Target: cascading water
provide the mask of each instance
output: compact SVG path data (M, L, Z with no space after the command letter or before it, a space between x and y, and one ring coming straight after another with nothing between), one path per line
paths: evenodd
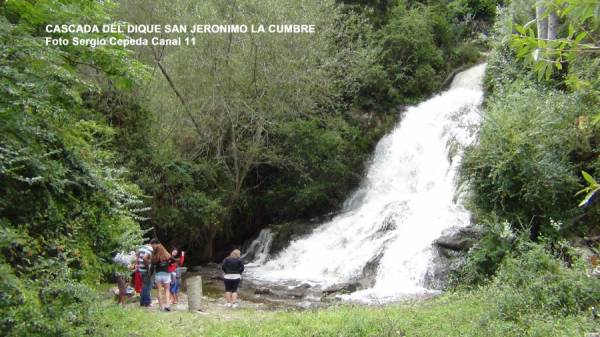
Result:
M252 242L245 251L245 253L240 257L245 260L248 259L252 259L252 263L248 266L255 265L260 265L264 263L268 259L269 252L273 238L272 232L268 229L262 229L257 238L254 240Z
M249 269L249 276L258 281L273 283L306 283L323 288L339 283L352 282L361 278L368 266L378 265L373 286L344 296L349 300L381 302L431 292L423 287L423 280L433 257L432 243L446 228L468 225L470 215L456 198L456 172L462 156L462 149L472 141L480 119L479 109L483 96L481 84L485 68L484 63L458 74L452 82L450 89L414 107L409 108L396 128L379 142L361 187L348 198L340 214L317 228L309 235L292 242L286 249L270 260L262 259L259 267Z

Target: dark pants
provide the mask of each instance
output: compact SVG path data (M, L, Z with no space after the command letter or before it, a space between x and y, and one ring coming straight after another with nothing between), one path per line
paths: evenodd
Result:
M143 285L141 294L140 299L140 305L143 306L149 306L151 303L151 296L152 282L150 275L148 275L148 272L141 272L141 276L143 281Z
M224 279L224 281L226 292L230 292L234 293L237 292L239 284L240 284L240 279Z

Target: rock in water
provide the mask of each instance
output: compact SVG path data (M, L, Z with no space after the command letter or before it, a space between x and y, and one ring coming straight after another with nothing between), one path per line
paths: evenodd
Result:
M188 305L188 310L193 311L202 311L202 278L200 275L196 275L190 277L185 280L187 289Z
M273 293L274 292L270 289L266 287L260 287L256 289L255 288L254 294L259 295L272 295Z

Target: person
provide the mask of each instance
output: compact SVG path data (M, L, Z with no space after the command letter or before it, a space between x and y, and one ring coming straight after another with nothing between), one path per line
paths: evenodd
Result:
M237 306L237 296L238 298L237 290L241 280L241 275L244 270L244 265L240 257L241 253L237 248L231 252L230 256L225 259L222 264L222 269L224 273L225 295L224 294L226 302L224 306L236 308Z
M133 269L134 263L136 256L135 252L131 251L130 253L126 253L122 252L116 254L113 260L118 266L115 271L115 275L116 281L118 288L118 303L125 306L125 299L127 295L127 290L129 282L130 270Z
M185 251L180 251L176 248L173 248L171 252L171 258L170 263L168 269L171 275L170 293L171 299L171 304L178 304L178 296L181 280L181 268L178 267L183 266L185 255Z
M169 265L171 261L171 256L162 244L158 244L154 250L154 253L152 259L152 263L156 272L155 275L155 284L157 285L159 306L161 311L170 311L170 293L169 288L171 281L171 275L168 270Z
M142 281L142 289L140 297L140 306L146 307L150 307L152 302L151 295L152 283L151 258L153 254L155 248L159 243L158 239L154 238L146 245L144 245L138 249L137 254L136 269L140 274Z
M140 294L142 290L143 284L143 280L141 276L141 274L138 268L137 267L137 261L136 264L132 277L135 293Z

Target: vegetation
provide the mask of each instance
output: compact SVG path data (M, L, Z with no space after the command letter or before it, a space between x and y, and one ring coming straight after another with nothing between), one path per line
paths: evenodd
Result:
M600 303L598 280L586 276L586 268L573 248L573 238L599 235L597 194L600 94L600 61L595 52L598 30L597 2L559 1L537 16L561 18L559 27L547 30L557 37L542 39L531 23L534 4L525 0L508 2L492 30L498 2L489 0L419 1L278 1L118 1L25 0L0 2L0 329L8 336L127 335L142 322L156 332L191 334L222 335L297 335L554 336L579 334L599 328L588 309ZM190 249L192 262L215 259L232 244L239 244L269 224L287 224L287 229L335 209L360 179L363 165L376 141L396 121L396 105L416 102L442 87L454 69L479 60L480 34L491 34L484 119L477 143L466 151L461 178L471 186L470 207L484 231L483 239L472 249L463 269L456 273L457 291L429 301L380 307L339 306L317 311L266 313L257 320L253 313L234 322L198 318L189 312L163 316L101 305L94 288L113 274L112 254L138 246L146 234ZM45 46L44 36L71 38L79 33L45 33L45 24L79 23L102 24L119 20L137 23L221 23L310 22L318 26L316 34L207 34L188 47ZM99 32L85 37L119 35Z
M0 7L1 90L0 95L0 267L1 271L0 324L3 334L17 336L59 336L89 333L90 289L85 286L98 283L113 268L109 258L114 251L129 249L141 241L141 232L136 220L143 208L140 189L124 179L123 169L116 164L115 154L110 145L114 133L101 114L87 106L85 97L108 90L112 86L134 83L144 76L144 67L132 58L126 49L108 47L97 51L75 48L46 48L40 37L40 27L49 22L60 23L78 19L84 22L104 22L108 20L104 6L98 3L73 2L59 6L49 1L30 2L12 1ZM94 68L96 80L86 74L85 69Z
M466 152L462 173L463 181L468 181L471 187L471 206L486 234L483 241L474 249L463 275L477 283L494 274L506 255L518 249L512 237L526 237L535 242L546 242L549 250L569 264L572 256L564 253L565 247L581 244L573 238L598 236L598 208L592 199L594 191L593 179L584 180L582 170L594 176L599 170L598 149L599 129L594 119L600 109L598 85L598 58L592 53L570 53L568 60L561 60L565 67L538 64L550 61L545 58L537 60L530 58L530 45L538 39L519 35L520 27L530 20L531 3L513 2L503 13L496 26L496 41L488 61L487 85L488 93L485 104L485 118L479 134L479 141ZM597 23L573 3L576 9L571 9L560 27L558 39L564 36L573 37L572 25L588 32L577 43L589 43L597 32ZM587 184L589 188L582 190L588 194L583 203L578 193ZM598 250L597 242L586 249ZM545 48L547 43L540 39L539 46ZM576 26L581 20L590 24Z

